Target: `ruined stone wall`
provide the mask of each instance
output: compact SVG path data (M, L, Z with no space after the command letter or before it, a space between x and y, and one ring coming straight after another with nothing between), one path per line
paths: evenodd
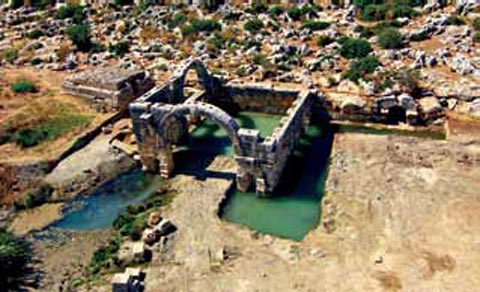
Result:
M239 106L240 110L247 111L261 112L273 114L285 114L288 109L296 98L299 92L298 90L279 89L275 89L267 85L256 85L251 84L247 85L226 85L224 88L229 100Z
M300 140L302 132L308 124L310 118L312 106L315 100L315 96L312 92L305 91L300 94L288 110L285 117L281 119L279 126L274 130L272 134L263 140L260 139L258 131L242 129L239 133L241 144L245 154L243 157L237 156L236 159L239 166L243 171L237 179L237 183L247 184L249 176L254 178L256 191L260 193L272 193L278 184L289 156L291 155Z

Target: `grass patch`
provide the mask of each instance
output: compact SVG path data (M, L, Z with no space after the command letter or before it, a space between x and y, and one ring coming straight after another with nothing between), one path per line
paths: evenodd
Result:
M37 89L34 83L30 81L26 80L21 80L11 85L11 90L16 93L33 93L37 91Z
M78 128L82 128L88 126L93 119L93 115L88 114L78 113L78 109L72 105L54 100L47 101L38 101L32 103L20 113L8 119L0 128L0 144L9 143L16 143L24 148L33 147L43 142L52 141Z

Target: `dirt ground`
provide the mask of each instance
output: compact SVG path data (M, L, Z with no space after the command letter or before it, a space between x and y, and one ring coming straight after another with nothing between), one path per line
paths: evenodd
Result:
M43 291L47 292L56 291L73 291L68 289L76 284L74 282L86 277L86 269L95 251L106 244L111 238L111 230L99 231L62 231L50 230L35 234L35 237L44 237L43 240L37 240L29 239L33 242L33 246L36 262L35 269L39 277L39 287L33 291Z
M0 129L15 116L21 117L22 121L16 121L22 124L28 124L31 119L31 124L38 124L39 120L48 118L62 110L67 110L74 113L93 117L88 127L94 127L109 117L109 114L100 114L94 111L84 99L71 96L62 93L61 86L67 74L62 72L54 72L26 68L22 69L0 69ZM23 149L17 145L9 143L0 146L0 161L5 162L28 161L32 160L49 159L62 152L73 142L75 137L82 132L85 128L76 128L69 132L54 141L46 143L41 143L37 146ZM11 91L10 85L20 80L30 80L36 85L38 93L15 93Z
M323 200L321 224L300 243L258 234L241 226L223 221L216 216L216 209L232 181L213 171L211 177L199 179L189 176L177 176L171 185L179 191L173 203L164 213L179 229L167 254L154 256L154 260L146 270L146 291L226 291L306 291L477 291L480 284L480 253L478 249L480 241L480 217L477 212L480 207L480 141L461 142L362 134L338 134L335 138L325 196ZM228 169L228 163L217 159L212 165L213 169ZM108 285L93 291L109 291Z
M17 235L24 235L29 233L29 232L42 229L54 222L58 220L63 216L62 211L63 203L56 203L52 204L45 204L36 208L22 211L16 216L14 220L10 226L10 230Z

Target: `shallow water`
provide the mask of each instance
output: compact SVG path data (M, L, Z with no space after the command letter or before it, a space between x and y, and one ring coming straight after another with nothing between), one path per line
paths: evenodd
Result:
M259 197L253 193L244 193L234 190L228 195L225 205L221 212L221 216L228 221L239 223L260 232L299 241L311 230L315 228L319 222L321 198L323 194L333 134L329 132L323 132L321 126L310 126L307 131L294 155L290 158L282 178L282 183L277 189L282 190L270 197Z
M70 209L62 219L54 224L53 227L76 230L83 230L104 229L111 228L113 222L118 215L125 211L127 206L131 204L139 203L154 193L162 184L161 178L158 175L146 174L140 169L135 169L123 173L111 180L105 183L88 196L77 199L69 204Z

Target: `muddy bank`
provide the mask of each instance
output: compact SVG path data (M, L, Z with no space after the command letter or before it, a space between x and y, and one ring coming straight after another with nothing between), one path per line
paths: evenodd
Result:
M64 203L55 203L53 204L45 204L39 207L32 209L22 211L17 214L9 228L14 234L19 235L24 235L29 233L33 231L39 231L45 228L49 225L63 217L62 210Z
M75 291L73 288L83 279L87 276L86 269L95 251L99 248L107 243L111 238L112 234L112 230L104 230L83 232L77 231L69 231L57 229L49 229L44 231L29 235L27 238L32 244L34 252L34 259L36 260L35 269L39 279L39 284L38 291L52 292L53 291Z

